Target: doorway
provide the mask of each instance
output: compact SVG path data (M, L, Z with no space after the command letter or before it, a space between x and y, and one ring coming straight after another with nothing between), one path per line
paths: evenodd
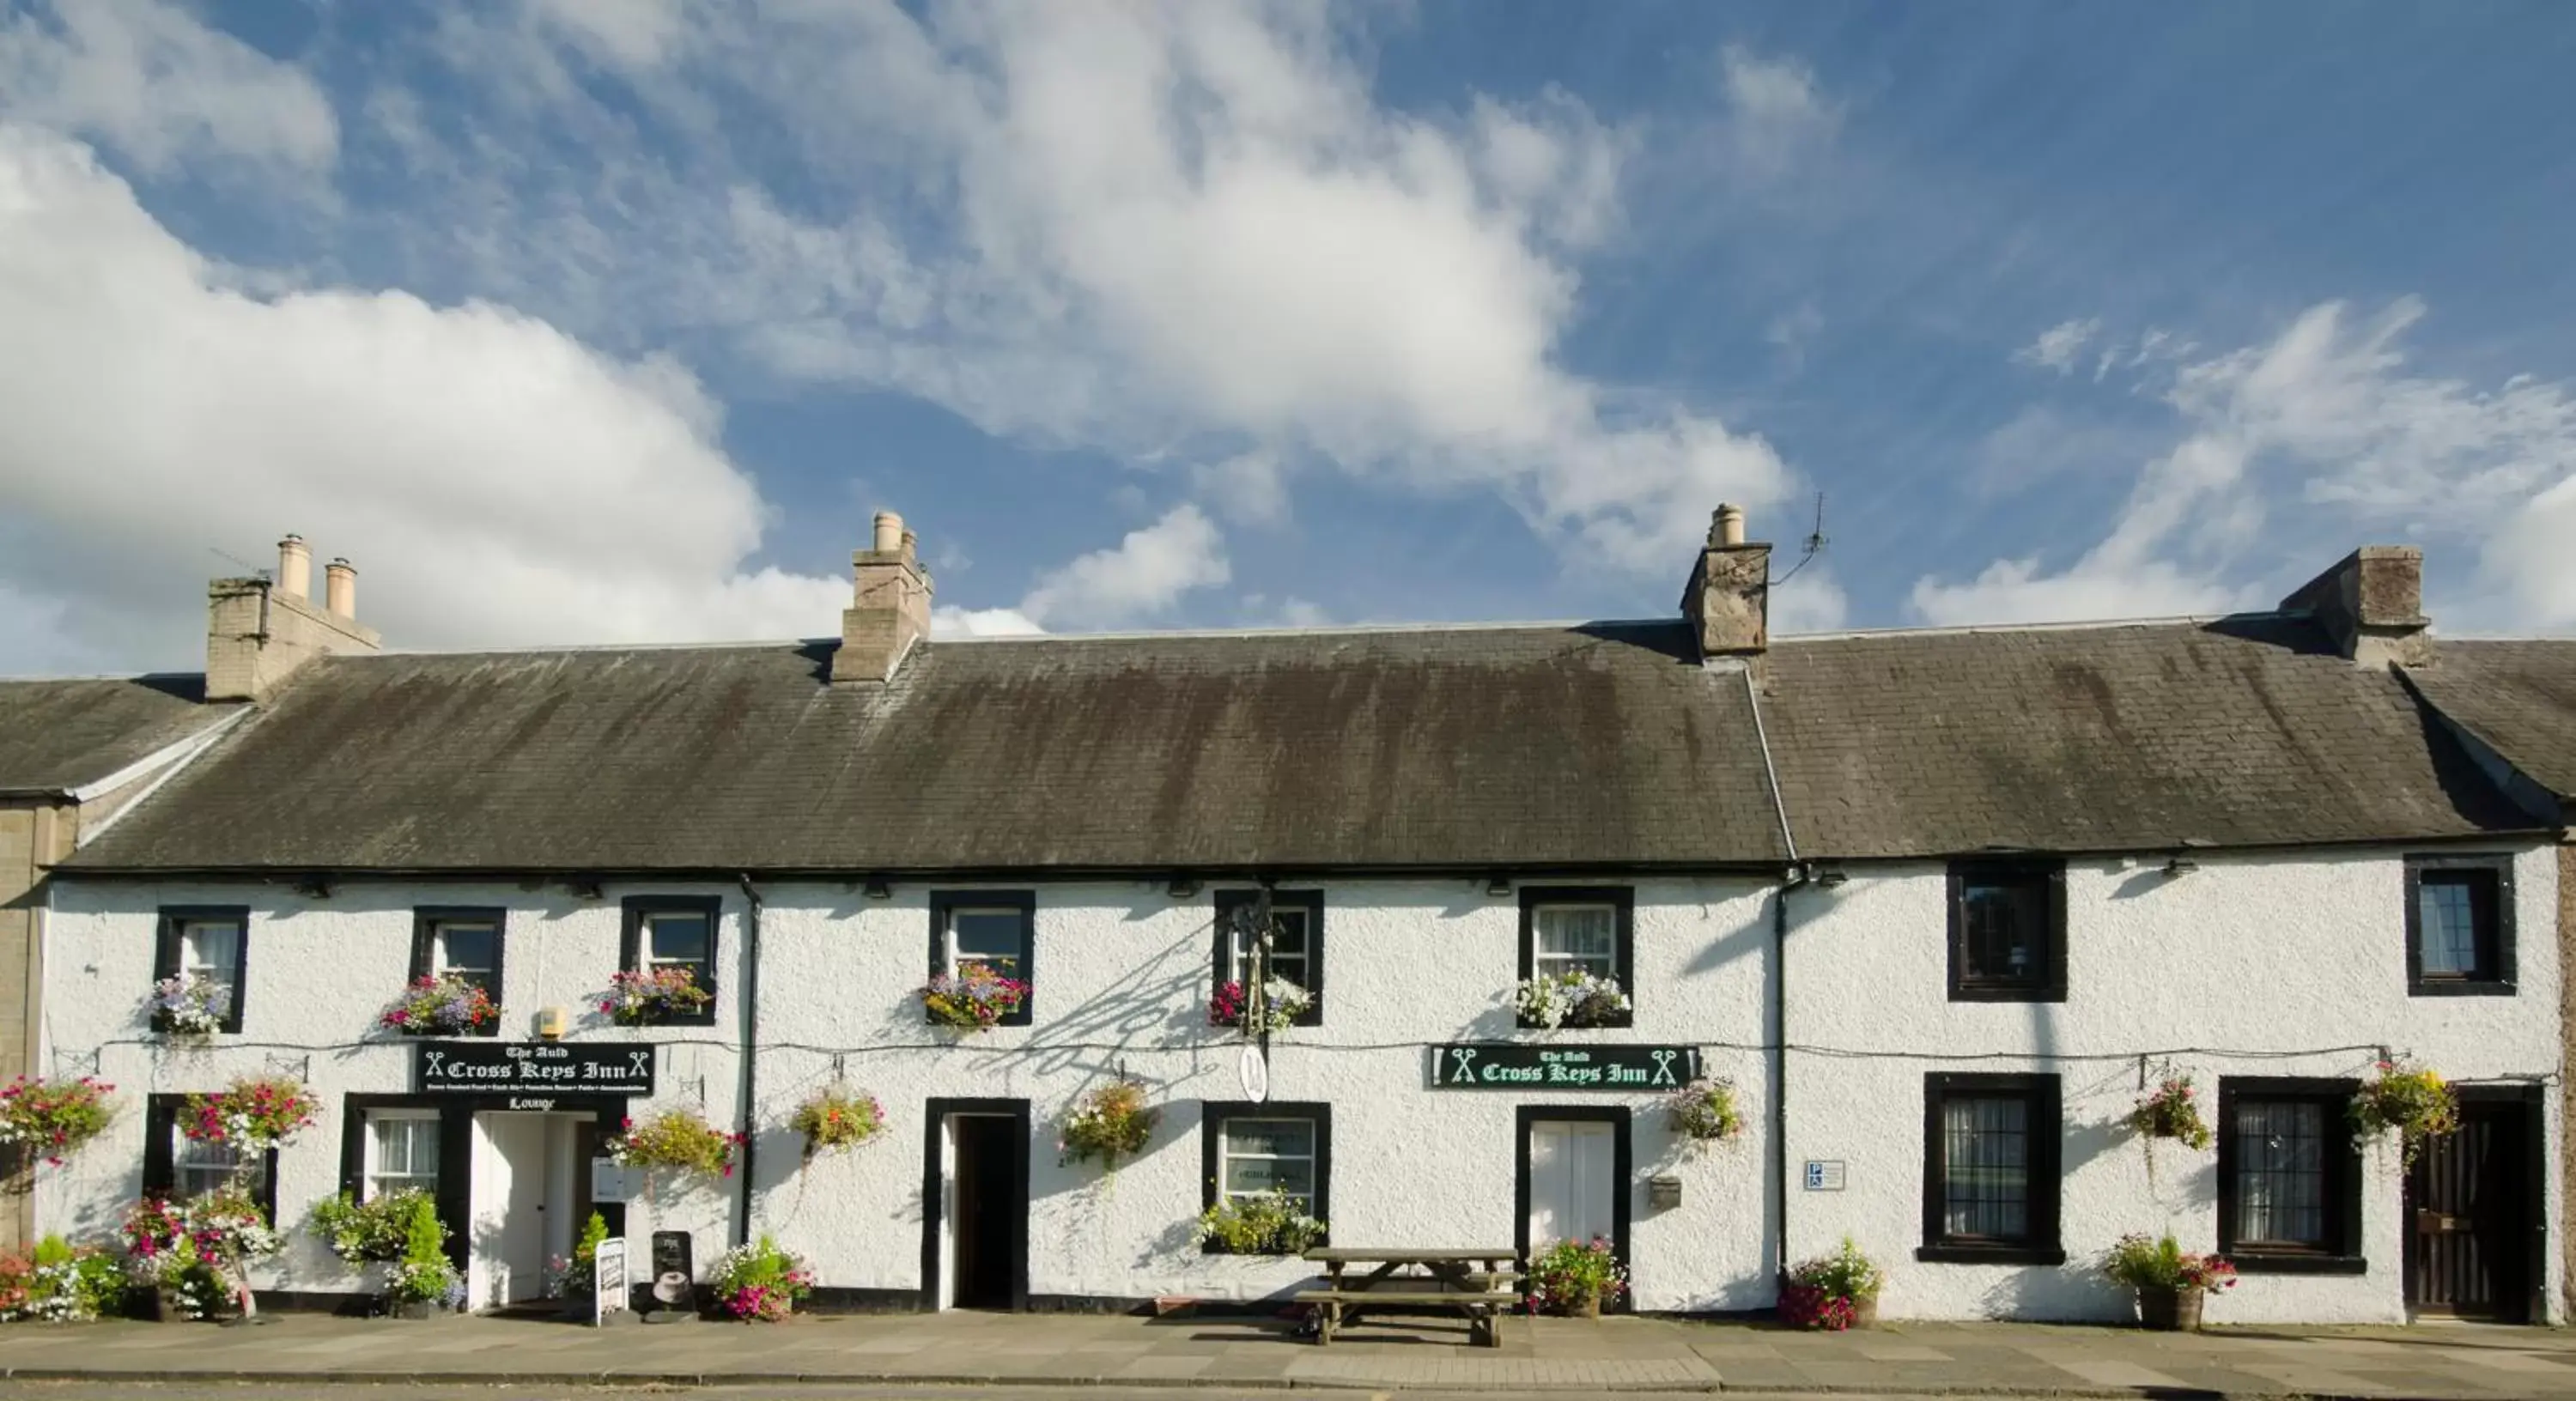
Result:
M569 1255L586 1182L586 1164L578 1149L579 1126L590 1116L535 1111L483 1111L475 1114L467 1290L470 1308L503 1307L543 1297L548 1258Z
M924 1186L924 1294L927 1307L1014 1310L1026 1307L1028 1270L1029 1169L1031 1136L1029 1106L1026 1100L933 1100L925 1117L928 1130Z
M2407 1176L2404 1195L2406 1301L2412 1314L2525 1322L2536 1316L2532 1300L2544 1220L2542 1208L2544 1121L2536 1087L2471 1087L2460 1087L2461 1128L2456 1133L2426 1142Z
M1561 1240L1589 1241L1597 1237L1609 1240L1623 1263L1629 1260L1631 1151L1626 1107L1521 1106L1518 1111L1518 1249L1523 1260Z

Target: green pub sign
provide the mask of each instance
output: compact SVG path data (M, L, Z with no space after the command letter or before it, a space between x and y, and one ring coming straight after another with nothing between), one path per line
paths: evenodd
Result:
M1576 1045L1533 1045L1514 1043L1470 1043L1432 1046L1431 1087L1436 1089L1555 1090L1615 1092L1676 1092L1698 1076L1699 1054L1695 1047L1618 1044Z

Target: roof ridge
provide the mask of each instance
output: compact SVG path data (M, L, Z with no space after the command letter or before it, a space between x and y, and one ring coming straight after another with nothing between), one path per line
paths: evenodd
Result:
M2210 624L2229 621L2271 619L2303 619L2312 616L2309 609L2271 609L2209 614L2196 614L2110 619L2048 621L1920 627L1866 628L1774 636L1773 643L1846 640L1897 637L1971 635L1976 634L2102 630Z

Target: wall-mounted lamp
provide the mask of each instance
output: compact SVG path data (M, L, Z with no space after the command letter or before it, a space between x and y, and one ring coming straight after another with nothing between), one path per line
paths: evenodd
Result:
M866 898L873 900L882 900L889 899L891 894L889 883L881 878L872 878L863 883L862 892Z
M1488 876L1486 886L1486 892L1489 896L1498 897L1506 896L1512 893L1513 886L1509 877L1501 873L1495 873Z
M316 900L328 899L331 894L331 886L327 877L321 874L312 874L299 878L295 883L294 888L298 894Z
M2177 877L2191 873L2199 869L2198 861L2186 856L2175 856L2168 861L2163 868L2163 874L2169 877Z
M1185 873L1175 873L1170 879L1167 886L1167 896L1176 900L1193 898L1198 892L1201 885L1196 878Z
M604 892L602 884L598 879L589 877L577 877L566 880L566 887L577 900L594 901L604 898Z

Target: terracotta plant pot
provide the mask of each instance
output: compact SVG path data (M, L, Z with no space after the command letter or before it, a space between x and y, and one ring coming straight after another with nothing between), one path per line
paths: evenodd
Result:
M1878 1299L1874 1296L1858 1297L1853 1300L1854 1310L1853 1328L1858 1329L1874 1328L1878 1320Z
M1560 1310L1566 1316L1599 1319L1601 1301L1598 1294L1567 1302Z
M2203 1301L2202 1292L2198 1290L2157 1287L2142 1287L2137 1290L2139 1316L2143 1328L2162 1331L2194 1331L2200 1327Z

